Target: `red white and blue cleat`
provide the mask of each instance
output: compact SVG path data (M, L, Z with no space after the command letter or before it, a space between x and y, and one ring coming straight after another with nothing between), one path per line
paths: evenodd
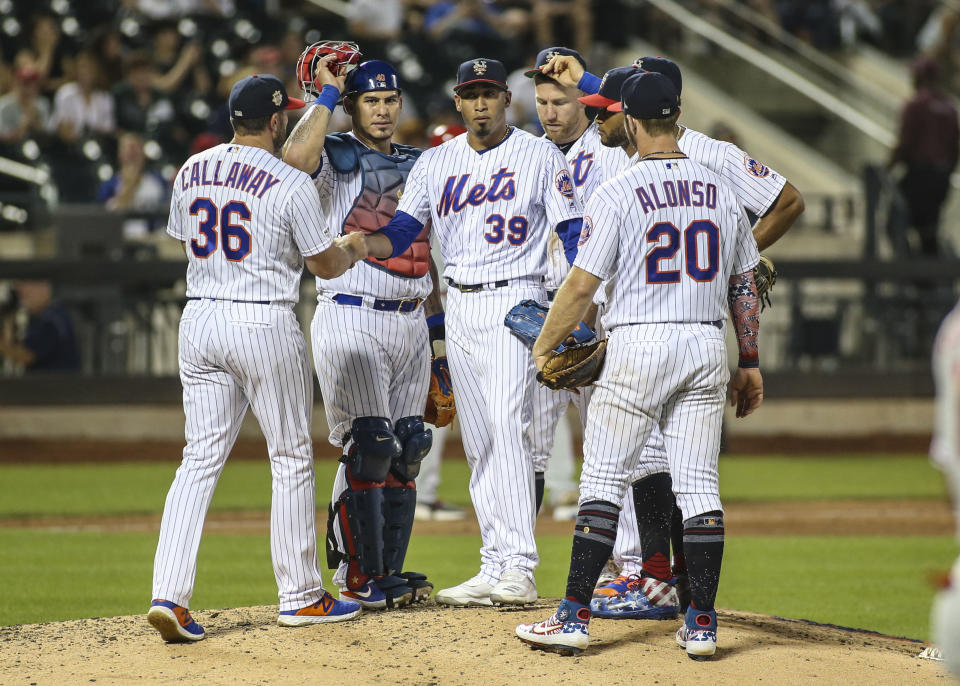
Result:
M680 614L680 605L677 591L672 584L654 578L632 575L621 582L619 578L612 583L594 592L590 607L593 616L600 618L623 619L674 619ZM621 587L624 589L617 593L609 592ZM599 591L608 591L601 595Z
M516 634L519 639L534 648L557 653L564 656L578 655L586 649L589 643L589 622L591 614L589 608L569 599L564 599L555 613L548 619L540 622L517 625Z
M322 623L329 623L349 620L359 615L363 609L359 603L335 599L325 591L323 596L315 603L299 609L280 611L277 624L286 627L296 627Z
M717 641L717 618L715 610L705 611L696 610L692 605L687 608L684 625L677 631L676 638L678 645L686 650L688 657L694 660L701 661L708 659L715 654Z
M166 600L154 599L148 612L147 617L148 621L159 633L166 642L175 643L200 641L205 638L204 630L192 617L188 609Z

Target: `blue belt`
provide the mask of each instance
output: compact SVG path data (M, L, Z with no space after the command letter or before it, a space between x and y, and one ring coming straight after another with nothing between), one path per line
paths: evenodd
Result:
M396 300L376 299L373 302L373 309L381 311L402 312L411 312L417 309L424 300L421 298L413 298L409 299L400 299ZM359 307L363 305L363 297L339 293L330 298L335 302L342 305Z
M226 302L250 304L270 305L272 301L266 300L238 300L211 298L191 297L187 297L187 301L195 301L206 300L214 302Z

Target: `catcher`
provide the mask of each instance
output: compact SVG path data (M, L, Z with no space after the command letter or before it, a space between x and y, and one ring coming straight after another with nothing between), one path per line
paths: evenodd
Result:
M431 448L432 434L424 420L440 427L452 421L455 410L444 348L444 315L437 285L437 273L430 256L428 224L406 252L391 259L361 261L350 277L317 281L318 304L311 327L314 360L330 431L329 441L343 450L334 486L328 522L328 565L338 568L333 580L340 586L340 596L372 609L393 608L428 598L434 586L420 573L402 571L416 508L416 483L421 461ZM403 106L401 84L394 66L378 59L362 62L356 43L326 42L307 47L300 59L297 72L305 95L316 103L293 131L283 149L284 161L314 176L326 218L335 233L372 232L382 227L394 214L408 174L421 151L391 141ZM352 120L350 133L327 135L328 118L339 101Z

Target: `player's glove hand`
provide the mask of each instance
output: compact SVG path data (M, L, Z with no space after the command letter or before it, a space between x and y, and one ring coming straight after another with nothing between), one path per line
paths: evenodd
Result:
M563 351L554 353L546 360L537 376L537 380L544 385L553 390L565 389L570 390L593 383L600 375L605 357L606 339L591 343L567 347Z
M527 347L531 349L540 333L548 313L548 309L536 301L527 299L510 309L503 322ZM578 345L590 341L596 336L595 331L582 321L564 343L557 347L557 353L569 346Z
M423 417L424 421L438 427L446 426L452 422L456 415L456 410L450 374L446 356L433 358L431 366L431 376L426 405Z
M760 260L753 270L754 279L756 286L761 309L762 312L766 307L771 305L769 294L777 280L778 274L771 259L761 254Z

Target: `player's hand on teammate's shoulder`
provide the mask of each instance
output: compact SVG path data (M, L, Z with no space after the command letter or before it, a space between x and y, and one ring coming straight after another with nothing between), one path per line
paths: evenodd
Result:
M557 55L541 68L541 72L546 76L551 77L563 86L577 86L585 71L583 67L573 56L565 55Z
M351 266L362 260L366 259L368 255L368 249L364 234L360 232L352 232L334 239L335 244L343 250L350 256L351 262Z
M736 407L736 414L738 418L746 417L759 407L763 399L763 380L759 368L738 368L729 384L728 397L731 405Z
M345 87L346 74L340 75L335 75L331 68L336 64L337 58L337 54L328 54L317 60L314 71L314 75L315 79L314 83L318 90L322 90L323 86L330 85L336 87L342 94Z

